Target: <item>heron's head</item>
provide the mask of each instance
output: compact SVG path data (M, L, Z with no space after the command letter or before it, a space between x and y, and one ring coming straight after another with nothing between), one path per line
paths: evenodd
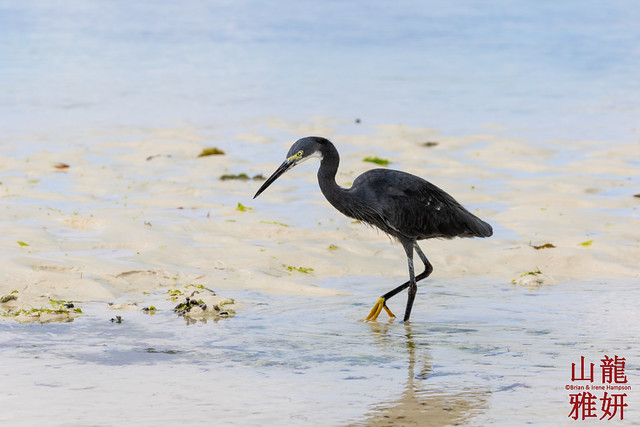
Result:
M257 192L254 197L255 198L259 195L279 177L298 164L310 158L315 157L322 158L322 147L329 141L324 138L318 137L304 137L295 142L289 150L286 159L278 168L264 183Z

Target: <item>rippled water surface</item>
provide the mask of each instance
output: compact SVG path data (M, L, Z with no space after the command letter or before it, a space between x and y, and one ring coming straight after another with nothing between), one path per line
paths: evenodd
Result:
M579 363L581 355L599 365L604 354L623 356L630 362L626 373L634 387L639 376L636 361L639 357L638 340L637 306L618 297L636 292L635 288L624 284L574 283L565 286L528 289L478 280L456 281L434 279L420 288L411 326L395 322L362 323L357 320L368 313L372 290L387 286L380 278L360 277L331 284L352 293L348 296L319 298L246 295L247 307L234 318L188 325L166 308L153 315L124 311L122 324L109 322L114 313L100 305L86 305L87 316L70 323L49 325L0 323L0 358L11 371L2 371L2 421L71 425L135 423L145 425L180 422L198 425L212 422L242 425L327 425L366 424L401 404L418 406L426 411L443 405L459 421L476 425L491 423L515 425L534 420L539 423L564 424L571 410L565 385L571 384L571 363ZM630 424L637 424L640 413L635 392L631 396L625 416ZM389 305L400 312L405 299L399 297Z
M312 2L283 1L267 6L251 1L194 1L182 4L166 1L64 1L0 2L0 88L4 135L21 136L41 129L59 135L119 126L154 126L185 123L216 128L217 135L234 134L253 119L268 117L303 120L319 115L336 119L362 118L364 123L397 123L432 127L450 135L475 132L487 122L509 127L513 136L536 138L603 139L637 137L639 78L640 7L633 1L514 2L494 0L478 4L474 2Z

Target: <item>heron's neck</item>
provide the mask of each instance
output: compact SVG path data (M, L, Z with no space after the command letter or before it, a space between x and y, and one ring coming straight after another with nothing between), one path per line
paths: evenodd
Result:
M322 158L319 170L317 175L320 188L323 194L330 203L339 210L340 209L338 201L345 198L344 194L345 190L338 185L335 180L339 164L339 155L335 147L330 143L325 146L322 154Z

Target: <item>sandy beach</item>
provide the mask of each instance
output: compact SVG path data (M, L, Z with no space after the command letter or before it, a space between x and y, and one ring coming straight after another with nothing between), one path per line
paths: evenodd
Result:
M139 130L128 135L99 135L105 141L88 150L80 142L58 152L40 152L15 155L5 148L0 165L7 173L2 183L3 220L0 295L16 294L13 307L42 307L45 299L69 301L74 303L126 301L144 304L145 293L189 284L286 294L333 295L338 291L317 285L319 279L365 274L401 280L407 273L402 249L383 234L340 215L324 200L316 184L315 166L311 161L284 177L260 199L251 199L260 182L252 180L220 180L223 174L269 175L279 163L244 158L238 146L259 141L263 150L284 153L297 137L317 134L332 138L343 155L337 182L347 187L357 175L377 165L361 161L369 155L391 160L390 166L422 176L449 192L472 211L495 227L493 238L423 242L423 247L435 268L434 277L449 278L482 277L529 286L598 278L635 280L639 278L640 236L637 189L639 152L637 142L558 141L534 148L524 142L505 138L489 125L484 133L455 138L439 135L437 130L378 125L371 134L342 135L334 130L330 121L318 119L315 125L271 121L264 125L291 136L278 141L255 134L239 134L235 140L207 140L194 129ZM208 146L218 147L227 154L197 157ZM371 302L384 289L371 289ZM53 186L64 186L64 192L51 192ZM296 209L304 209L305 216L296 214ZM313 270L302 274L298 268Z

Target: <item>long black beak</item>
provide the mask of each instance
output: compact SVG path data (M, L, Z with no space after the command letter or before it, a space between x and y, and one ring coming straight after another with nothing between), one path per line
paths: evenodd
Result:
M295 160L286 159L278 168L264 183L256 193L253 198L255 199L257 197L279 177L295 165Z

